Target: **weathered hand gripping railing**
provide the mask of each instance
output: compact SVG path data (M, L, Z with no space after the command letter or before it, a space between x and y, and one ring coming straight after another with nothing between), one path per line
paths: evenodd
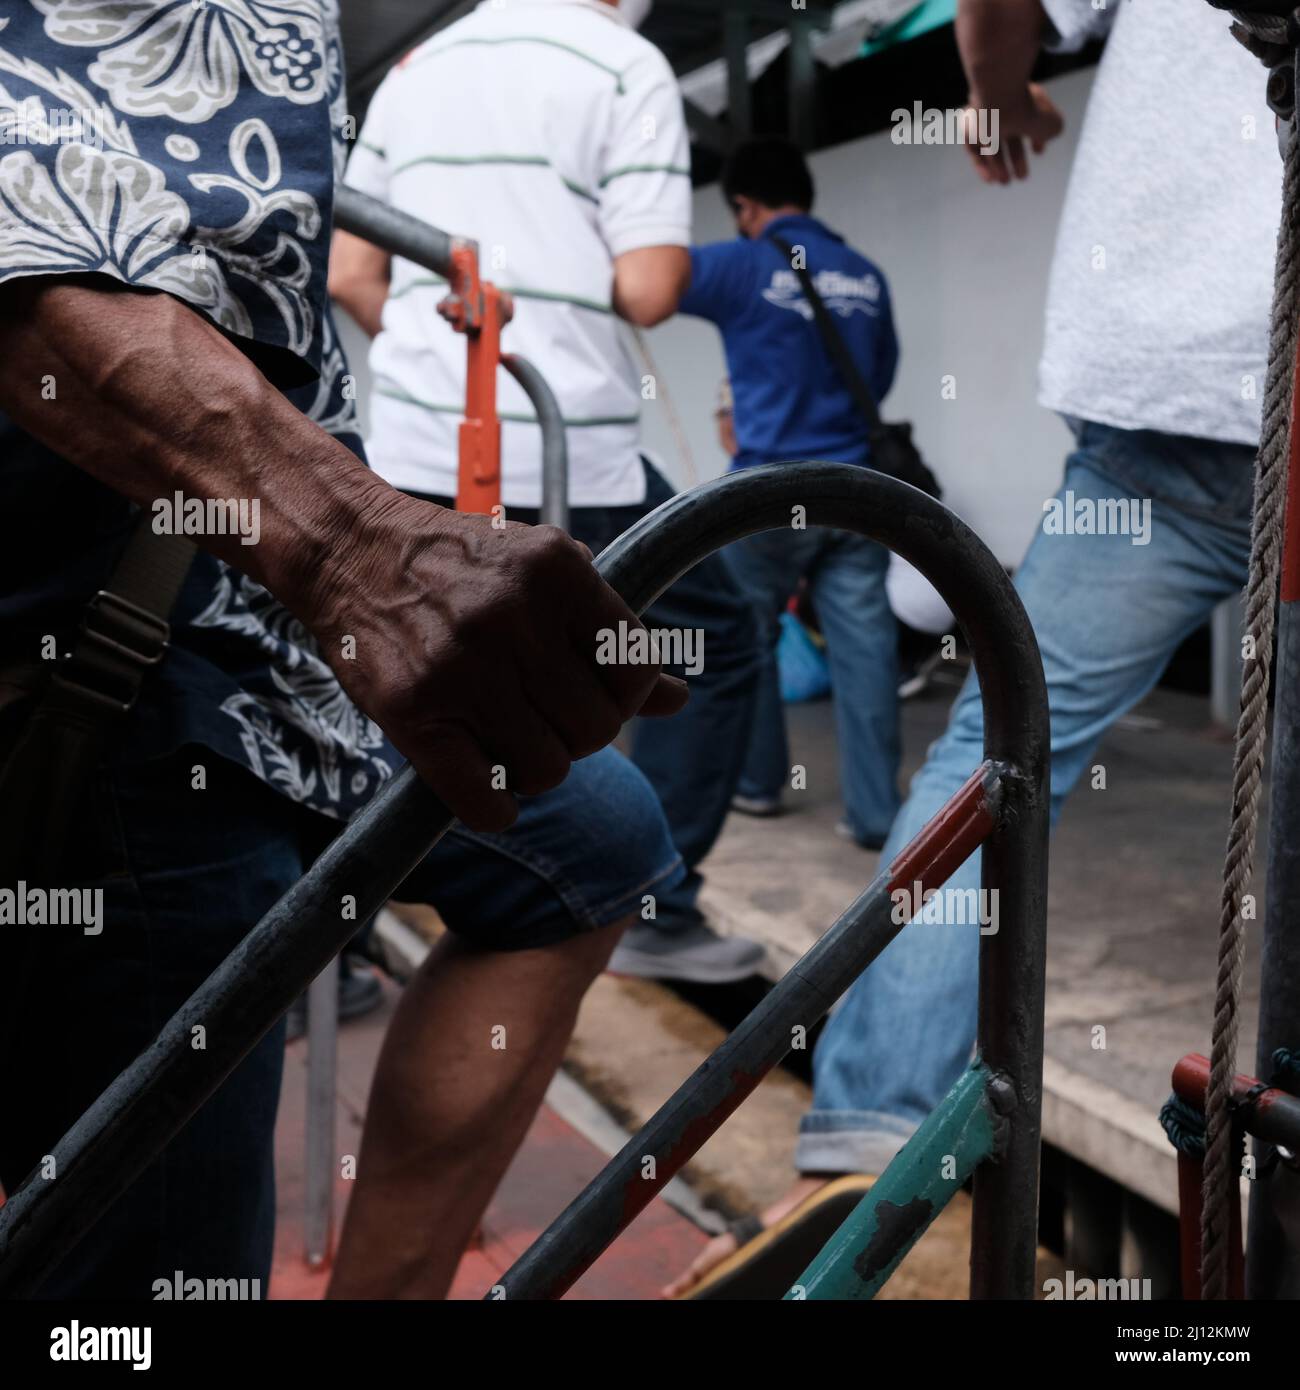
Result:
M984 888L998 891L1000 930L981 940L978 1056L805 1274L795 1297L870 1297L959 1186L975 1175L971 1290L975 1297L1032 1297L1036 1234L1043 1019L1047 842L1048 707L1035 639L1021 604L997 561L971 530L936 501L892 479L852 465L802 463L743 470L668 500L606 550L596 565L634 610L641 611L686 570L722 545L756 532L788 526L799 508L808 523L855 530L897 550L934 583L964 628L981 682L985 711L985 760L958 793L505 1276L496 1297L535 1298L561 1295L789 1050L795 1025L811 1027L899 931L890 894L896 888L936 888L981 844ZM57 1180L33 1174L0 1211L0 1296L31 1291L199 1108L356 930L339 909L344 893L355 897L358 918L377 911L447 829L453 818L409 767L394 777L171 1019L148 1050L120 1075L54 1148ZM192 1028L206 1028L206 1050L191 1048Z

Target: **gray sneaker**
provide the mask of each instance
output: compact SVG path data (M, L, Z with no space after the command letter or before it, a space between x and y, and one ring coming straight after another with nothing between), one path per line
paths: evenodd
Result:
M702 923L681 930L663 931L648 923L640 923L628 929L615 949L607 968L610 972L643 978L719 984L736 982L755 974L766 954L762 944L746 939L722 937Z

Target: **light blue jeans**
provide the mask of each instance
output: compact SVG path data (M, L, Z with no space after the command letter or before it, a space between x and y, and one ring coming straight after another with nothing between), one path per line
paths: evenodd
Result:
M727 547L726 558L758 611L765 663L761 671L748 749L737 791L750 796L775 799L790 787L791 769L776 659L780 617L800 578L806 576L819 623L826 640L840 760L841 786L848 824L859 841L880 845L899 808L898 775L900 748L897 684L897 629L884 586L890 552L858 534L811 527L803 531L784 529L754 535Z
M1153 688L1178 645L1207 619L1215 605L1245 584L1249 551L1253 450L1245 446L1081 423L1058 498L1076 520L1096 502L1119 499L1140 528L1142 503L1150 501L1147 544L1134 544L1134 534L1048 534L1046 514L1016 576L1016 586L1036 632L1045 670L1051 714L1051 810L1053 826L1066 797L1088 767L1100 735ZM968 1064L976 1034L979 927L934 922L928 907L925 922L912 922L856 982L833 1014L814 1054L814 1107L802 1121L795 1166L804 1173L881 1171ZM931 747L889 835L880 862L887 865L982 761L982 706L973 673L954 703L947 732ZM980 887L978 852L947 883L956 889Z

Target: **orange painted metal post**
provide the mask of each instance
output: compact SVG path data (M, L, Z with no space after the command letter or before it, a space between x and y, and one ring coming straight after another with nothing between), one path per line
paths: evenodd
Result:
M477 250L474 244L460 241L453 244L452 294L441 308L453 327L467 336L467 373L465 417L460 427L457 510L489 515L500 502L501 429L497 409L497 369L500 362L500 337L503 320L502 297L497 287L480 279Z

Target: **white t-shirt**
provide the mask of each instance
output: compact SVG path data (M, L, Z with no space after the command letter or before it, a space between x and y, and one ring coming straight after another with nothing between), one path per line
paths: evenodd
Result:
M347 184L450 232L479 241L481 274L515 297L515 317L503 332L503 350L523 354L543 373L557 397L567 425L572 506L624 505L644 500L644 477L638 453L641 382L621 324L611 310L612 256L651 245L690 245L691 209L688 142L679 91L666 58L599 0L484 0L472 13L419 46L386 75L374 98L345 175ZM466 342L435 313L447 285L419 266L394 258L391 287L370 359L375 385L367 450L375 469L396 487L455 496L458 428L464 411ZM502 496L507 508L540 505L541 438L529 401L504 370L498 374L498 406L502 421Z
M1275 241L1280 217L1282 172L1272 117L1264 98L1267 70L1228 33L1229 15L1197 0L1143 0L1099 9L1088 0L1043 0L1061 47L1073 47L1114 21L1089 100L1058 234L1049 291L1040 379L1040 403L1064 413L1105 424L1243 443L1257 442L1266 362Z

